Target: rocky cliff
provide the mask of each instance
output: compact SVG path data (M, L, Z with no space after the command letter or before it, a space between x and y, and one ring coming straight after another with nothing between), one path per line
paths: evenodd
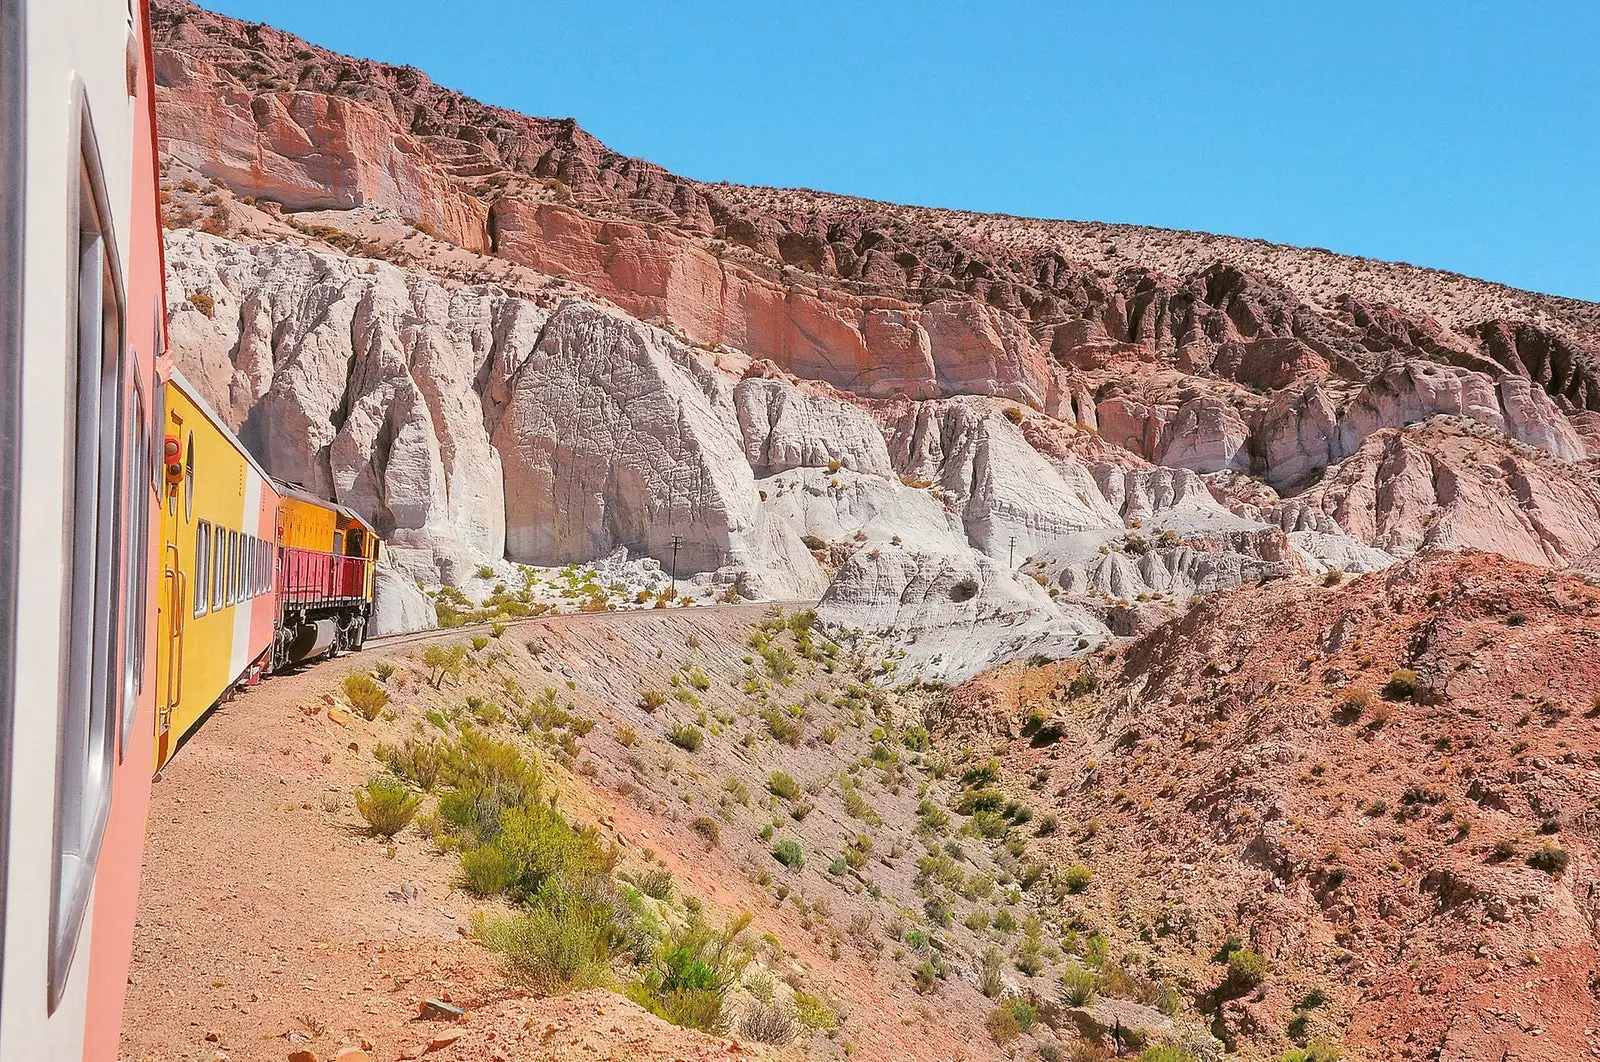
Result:
M458 585L485 562L562 565L624 550L676 564L699 585L758 597L823 598L825 617L909 638L907 667L952 678L1031 646L1066 651L1157 622L1190 596L1256 578L1377 569L1427 546L1474 547L1560 567L1600 547L1600 491L1590 450L1600 446L1600 309L1442 273L1201 234L975 215L692 181L610 151L568 120L530 118L469 100L410 70L336 55L277 31L164 0L154 12L168 217L172 340L181 362L273 472L339 498L376 521L408 579ZM906 630L931 624L986 631L940 649Z

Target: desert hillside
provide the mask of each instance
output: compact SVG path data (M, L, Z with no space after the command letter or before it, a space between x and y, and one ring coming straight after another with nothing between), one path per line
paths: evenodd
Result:
M164 0L154 10L171 344L179 365L273 475L350 505L384 534L375 635L427 631L460 672L443 680L416 641L355 662L390 702L349 736L318 714L316 694L345 697L342 666L295 678L239 710L251 724L188 751L269 763L280 732L308 837L338 854L337 881L363 882L393 857L468 930L413 912L434 992L463 993L490 1023L439 1048L441 1058L539 1057L516 1030L619 1028L603 1049L693 1026L676 1050L712 1057L766 1029L774 1056L1095 1059L1167 1044L1179 1059L1579 1058L1595 1050L1593 881L1595 581L1600 578L1600 307L1414 267L1200 233L983 215L692 180L609 150L572 120L524 116L469 99L412 70L340 55L277 30ZM546 772L512 810L556 796L580 834L616 847L574 885L639 931L561 977L533 976L494 918L557 918L575 900L496 880L498 818L446 828L437 817L506 748ZM710 948L731 925L715 1013L661 995L666 951ZM418 799L421 824L377 844L347 795L372 772ZM286 922L258 966L309 946L343 984L376 938L335 929L309 944ZM338 1038L259 986L228 1005L330 1050ZM412 993L362 999L411 1051ZM207 979L181 932L150 959ZM145 1000L152 1030L180 1020L171 1003ZM145 925L164 939L181 912L154 907ZM636 998L566 994L604 984ZM366 926L372 889L347 914Z

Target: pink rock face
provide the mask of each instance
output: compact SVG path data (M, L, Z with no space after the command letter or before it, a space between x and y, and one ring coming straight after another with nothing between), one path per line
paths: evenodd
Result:
M923 307L821 287L786 286L714 254L699 243L659 225L594 218L562 205L509 200L496 204L492 219L495 253L519 264L576 280L640 318L661 324L704 346L729 345L773 361L785 371L867 396L903 395L918 398L960 394L995 394L1042 409L1058 371L1031 335L1010 316L969 299L940 300Z
M1323 481L1299 499L1331 515L1346 532L1402 557L1429 546L1487 550L1530 563L1561 566L1600 546L1600 491L1569 466L1545 466L1509 450L1503 443L1437 421L1409 429L1386 428L1368 437L1348 460L1329 470Z
M289 210L342 209L375 204L395 209L455 243L473 250L487 250L486 210L451 181L426 146L395 128L392 117L356 100L312 92L252 93L225 77L209 61L163 50L157 60L163 153L192 166L206 176L222 180L238 193L278 202Z

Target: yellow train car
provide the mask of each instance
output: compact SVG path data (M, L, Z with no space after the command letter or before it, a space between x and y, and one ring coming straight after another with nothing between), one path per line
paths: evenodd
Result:
M181 739L224 694L241 681L252 682L271 663L278 609L275 574L277 520L280 496L278 487L181 375L174 372L164 391L166 497L161 516L162 581L156 652L157 706L155 756L157 769L169 759Z

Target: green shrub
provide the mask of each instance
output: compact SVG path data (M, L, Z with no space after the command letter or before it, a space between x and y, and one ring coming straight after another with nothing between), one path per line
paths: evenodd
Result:
M703 816L694 819L690 824L690 830L700 836L707 844L708 849L718 847L720 843L720 826L714 819Z
M412 738L407 738L401 747L392 747L379 744L375 750L377 757L386 764L395 775L411 783L424 792L432 792L437 784L442 766L442 756L437 742L420 742Z
M1009 1002L1002 1002L991 1009L985 1017L985 1024L995 1044L1001 1047L1006 1047L1022 1035L1022 1028Z
M488 646L490 639L486 636L479 635L471 637L471 646L474 651L481 651Z
M804 864L803 851L799 843L791 839L784 839L773 846L771 851L774 858L786 867L793 870L802 869Z
M459 644L447 648L436 643L426 647L421 661L430 671L432 685L437 689L441 687L444 678L448 676L458 681L467 661L467 648Z
M463 850L460 855L463 886L474 895L481 897L497 895L505 891L517 878L517 868L509 855L495 844L486 844Z
M770 775L768 785L769 791L783 800L792 802L800 798L803 791L800 785L792 776L785 772L777 771Z
M802 720L789 716L775 709L767 709L761 713L770 735L776 740L793 747L798 747L803 739L804 727Z
M845 811L852 817L875 826L881 826L883 821L881 817L854 786L844 792L843 802Z
M1184 1049L1175 1046L1165 1045L1158 1045L1147 1048L1139 1057L1139 1062L1200 1062L1194 1054Z
M674 878L670 871L662 868L653 868L643 872L636 877L635 882L640 892L649 897L658 901L666 901L671 897L674 884Z
M798 1033L796 1013L792 1008L776 1005L768 1000L753 999L740 1021L739 1032L745 1039L759 1043L782 1045L792 1042Z
M614 908L559 889L529 910L499 921L479 923L479 935L486 945L503 955L508 978L544 996L608 985L611 980L611 959L621 941Z
M1068 1003L1074 1006L1087 1006L1093 1004L1097 997L1098 984L1096 975L1091 971L1073 963L1062 974L1063 996Z
M1230 952L1227 959L1228 970L1225 987L1234 994L1241 994L1249 991L1260 985L1265 980L1269 964L1264 956L1248 947L1238 947Z
M832 1030L838 1027L837 1017L831 1007L822 999L801 991L795 991L794 996L794 1003L798 1019L802 1025L809 1029Z
M357 672L345 676L342 686L345 696L354 709L369 721L375 720L390 700L389 693L367 673Z
M590 889L607 883L618 856L617 851L601 841L598 831L591 827L574 827L556 810L542 803L508 808L501 815L499 835L495 843L509 858L516 873L508 888L514 898L525 901L540 894L548 886L579 886Z
M730 1024L724 1009L727 993L738 981L751 955L738 939L751 920L747 914L716 931L695 913L684 927L669 934L657 947L650 965L628 991L629 998L661 1018L679 1026L699 1029L714 1035L725 1035Z
M1566 851L1553 843L1545 843L1527 857L1526 861L1529 866L1553 875L1559 875L1568 868L1570 857Z
M1299 1048L1288 1051L1283 1057L1283 1062L1339 1062L1344 1056L1343 1050L1327 1040L1319 1037L1313 1039L1303 1048Z
M373 775L365 787L356 789L355 802L358 810L375 836L391 837L409 824L420 806L421 797L412 794L400 780L384 775Z
M696 752L704 742L704 734L699 728L689 724L680 724L672 727L668 735L673 744L689 752Z
M1074 894L1080 894L1086 890L1092 878L1092 873L1090 869L1084 866L1074 864L1065 871L1064 882L1068 891Z
M654 689L641 690L639 695L640 705L645 711L653 713L665 705L668 700L667 694L660 690Z

